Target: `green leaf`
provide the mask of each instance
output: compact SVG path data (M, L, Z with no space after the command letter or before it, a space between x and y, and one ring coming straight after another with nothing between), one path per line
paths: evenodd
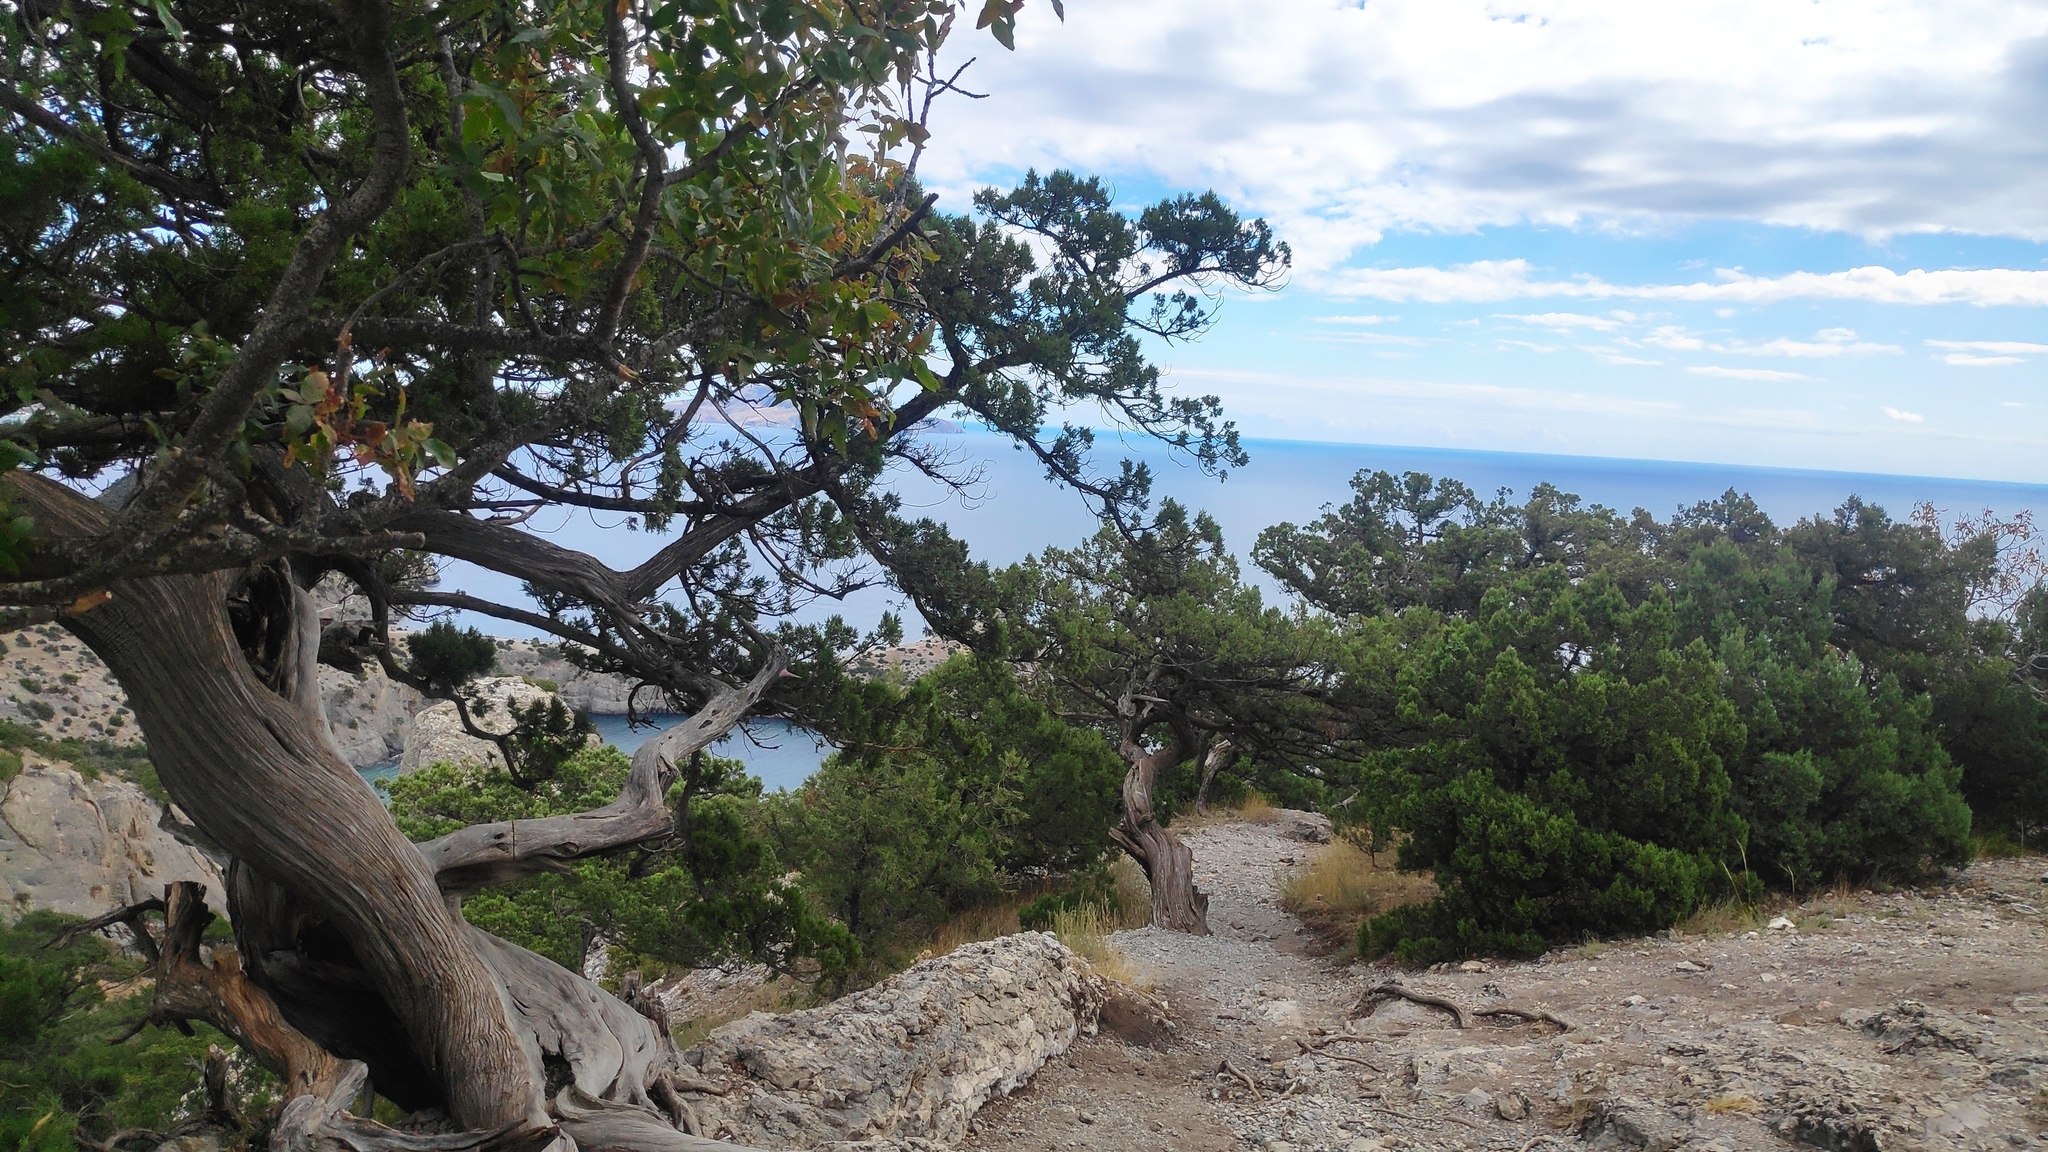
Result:
M184 30L181 23L172 14L168 0L152 0L152 7L158 18L174 39L182 41L184 37Z

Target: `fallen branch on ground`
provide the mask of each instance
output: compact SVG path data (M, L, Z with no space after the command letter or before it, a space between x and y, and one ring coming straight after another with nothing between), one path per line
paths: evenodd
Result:
M1219 1064L1218 1073L1222 1074L1227 1073L1241 1080L1253 1094L1255 1100L1263 1100L1255 1080L1246 1073L1239 1069L1226 1058Z
M1363 1037L1338 1036L1326 1040L1318 1044L1312 1044L1306 1040L1297 1037L1295 1041L1305 1054L1314 1054L1328 1059L1362 1065L1377 1073L1384 1074L1384 1070L1372 1062L1363 1058L1327 1051L1325 1046L1337 1040L1354 1040L1365 1042Z

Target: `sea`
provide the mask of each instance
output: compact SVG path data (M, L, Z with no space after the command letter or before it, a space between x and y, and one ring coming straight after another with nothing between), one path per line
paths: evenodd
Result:
M1626 514L1639 506L1666 520L1679 508L1734 490L1748 495L1780 525L1830 513L1852 495L1904 519L1920 503L1930 503L1946 516L2048 512L2048 483L2039 484L1781 467L1402 446L1246 439L1249 464L1218 480L1156 442L1098 433L1097 466L1108 472L1125 456L1146 466L1154 475L1154 492L1214 515L1232 551L1245 558L1261 529L1285 521L1303 524L1350 497L1350 480L1359 471L1415 472L1460 480L1485 499L1501 491L1522 498L1543 481ZM1076 545L1096 529L1092 511L1078 495L1052 486L1039 462L990 432L968 428L926 438L945 462L946 482L908 471L891 479L905 515L943 521L981 560L1007 565L1048 547ZM717 752L741 759L771 788L794 788L821 764L830 747L780 721L758 721L718 745ZM633 531L618 518L566 512L528 522L564 546L589 551L620 567L637 563L666 542L660 535ZM872 626L885 610L903 614L908 635L919 632L914 612L888 589L876 588L811 606L804 619L837 614L859 627ZM441 584L516 602L520 591L509 580L451 563ZM594 717L606 738L629 752L659 728L629 730L623 717ZM1274 599L1282 595L1273 583L1247 561L1244 574ZM519 632L503 622L477 617L462 620L501 635Z

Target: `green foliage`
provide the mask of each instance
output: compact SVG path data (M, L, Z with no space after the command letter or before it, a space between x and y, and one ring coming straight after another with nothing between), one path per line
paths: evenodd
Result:
M610 942L620 966L698 966L739 958L766 963L780 971L838 976L857 962L860 953L845 930L814 913L803 891L782 881L782 868L751 827L751 810L759 801L759 782L745 775L741 764L700 755L685 765L669 796L677 830L675 841L624 857L578 861L565 873L535 877L514 888L482 892L465 901L468 921L578 971L598 941ZM392 813L407 836L422 841L471 824L569 814L603 806L617 797L631 765L627 758L609 745L577 751L555 762L533 761L519 781L498 767L440 764L389 781Z
M58 949L47 945L72 918L37 911L0 930L0 1146L25 1152L67 1152L130 1128L164 1133L197 1107L198 1064L210 1042L232 1049L232 1041L200 1025L192 1038L168 1029L147 1029L121 1045L110 1042L146 1009L148 988L139 960L123 955L99 936L85 935ZM244 1102L252 1111L274 1096L272 1081L252 1067L244 1067Z
M475 628L459 629L447 621L435 621L426 629L409 637L407 643L411 662L408 670L412 676L425 683L432 692L449 693L474 678L488 673L496 667L497 651L494 641Z
M8 720L0 720L0 750L12 755L12 768L6 771L9 776L20 769L19 751L30 750L51 759L68 762L89 779L105 773L133 782L161 805L169 801L144 746L73 737L51 738L32 727Z
M1078 549L1055 549L1000 574L1015 624L1007 640L1013 656L1033 661L1041 693L1065 712L1086 719L1122 748L1175 747L1185 764L1214 739L1232 740L1246 774L1288 778L1325 742L1311 688L1320 664L1332 656L1323 622L1299 618L1265 604L1258 588L1245 582L1213 519L1167 499L1150 522L1134 532L1110 524ZM1171 771L1155 783L1155 801L1168 819L1175 799L1192 797L1198 783L1190 773Z
M879 975L901 962L947 918L988 901L1022 879L1090 871L1102 859L1116 817L1124 766L1097 731L1067 724L1025 688L1010 665L987 657L962 654L908 684L847 676L832 644L805 653L797 688L784 701L841 749L798 791L766 798L759 811L763 829L781 862L801 872L803 886L824 910L855 935L869 961L862 976Z
M874 975L899 965L910 946L955 911L986 901L1001 890L996 862L1005 817L1016 797L1007 780L1012 763L983 774L971 792L961 790L936 758L915 754L838 755L829 759L800 790L767 798L762 811L764 831L781 859L802 873L804 889L815 896L821 909L845 927L877 966Z
M1100 909L1109 913L1114 920L1133 910L1125 906L1125 894L1119 890L1112 872L1106 867L1095 867L1081 873L1064 886L1045 893L1024 904L1018 911L1018 920L1022 929L1036 931L1054 931L1059 915L1078 912L1084 909Z
M1991 792L2015 807L2040 803L2042 711L2002 650L1997 618L1968 615L1998 556L1986 529L1947 539L1929 522L1899 523L1859 501L1783 532L1733 491L1659 522L1640 510L1629 520L1544 486L1525 504L1480 503L1455 482L1361 473L1355 499L1305 530L1282 525L1260 537L1260 562L1318 608L1350 618L1333 702L1348 719L1351 765L1338 773L1360 798L1339 816L1381 837L1403 831L1402 867L1433 871L1443 897L1373 919L1361 932L1361 950L1419 962L1474 952L1518 954L1591 935L1645 931L1676 922L1703 899L1848 880L1915 877L1968 859L1972 816L1964 794Z

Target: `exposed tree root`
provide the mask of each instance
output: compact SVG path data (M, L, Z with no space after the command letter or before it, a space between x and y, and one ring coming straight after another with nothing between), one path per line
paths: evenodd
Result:
M1397 980L1385 980L1369 989L1350 1013L1352 1018L1371 1016L1381 1002L1391 999L1401 999L1447 1012L1452 1015L1459 1029L1469 1029L1471 1016L1492 1018L1509 1017L1533 1023L1549 1023L1564 1032L1577 1030L1574 1023L1547 1010L1502 1006L1468 1010L1446 998L1409 989ZM1332 1037L1328 1042L1349 1037Z
M1576 1030L1576 1024L1547 1010L1538 1009L1532 1010L1506 1006L1475 1010L1474 1015L1485 1017L1511 1017L1534 1023L1548 1023L1557 1027L1563 1032L1570 1032Z
M1452 1015L1458 1029L1469 1028L1468 1014L1465 1009L1448 999L1410 989L1396 980L1385 980L1368 990L1351 1013L1352 1018L1370 1017L1382 1001L1397 998L1444 1011Z

